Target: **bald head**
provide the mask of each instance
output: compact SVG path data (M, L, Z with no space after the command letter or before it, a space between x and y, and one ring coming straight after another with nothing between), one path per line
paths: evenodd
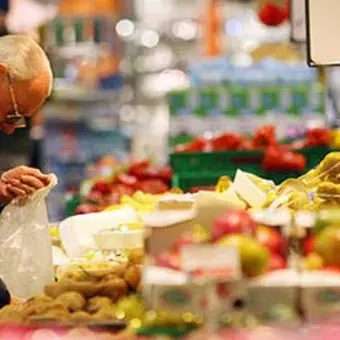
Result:
M10 35L0 38L0 130L5 121L7 121L7 117L18 111L21 116L31 117L38 111L52 91L53 77L49 61L43 50L34 39L25 35ZM7 126L2 130L13 132L14 130Z
M46 55L42 48L31 37L24 35L9 35L0 38L0 64L7 66L9 74L14 82L21 81L26 81L34 78L43 73L47 73L50 79L49 92L51 92L53 79L50 64Z

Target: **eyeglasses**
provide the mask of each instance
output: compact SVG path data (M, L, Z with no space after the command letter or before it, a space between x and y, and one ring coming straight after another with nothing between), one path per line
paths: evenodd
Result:
M18 108L18 106L15 94L12 80L9 74L8 75L9 88L12 104L14 109L14 113L11 113L6 116L4 123L12 126L15 128L25 128L26 126L26 120L24 116L25 115L20 114Z

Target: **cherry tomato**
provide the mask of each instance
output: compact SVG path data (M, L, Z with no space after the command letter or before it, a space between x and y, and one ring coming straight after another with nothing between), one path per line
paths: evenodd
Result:
M211 146L213 151L234 150L238 149L242 141L242 137L238 135L234 134L221 134L211 140Z
M134 176L126 174L121 174L116 177L116 181L121 184L131 187L136 187L137 183L137 178Z
M138 177L143 174L145 170L151 166L151 164L149 160L145 160L141 161L135 162L131 164L127 171L128 174Z
M103 181L98 181L93 185L92 190L93 191L100 192L101 194L106 195L110 194L111 190L111 184L109 182Z
M146 193L153 194L161 194L166 192L169 190L169 186L159 179L146 179L148 180L144 180L139 183L139 189L144 192Z
M132 196L135 191L135 189L130 186L123 184L117 184L113 186L111 195L118 195L118 194L122 196L123 195Z

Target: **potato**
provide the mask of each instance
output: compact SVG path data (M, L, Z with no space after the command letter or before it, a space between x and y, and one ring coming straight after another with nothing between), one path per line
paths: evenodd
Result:
M16 306L8 305L6 306L0 310L0 323L18 324L23 323L24 319L22 314L21 312L21 308L20 308Z
M68 292L76 292L80 294L86 298L90 298L97 295L101 288L101 284L96 282L89 282L85 281L83 282L79 282L71 280L63 280L60 282L56 283L45 286L45 294L53 298L56 298L61 295Z
M79 311L73 314L72 313L71 319L74 321L93 321L93 317L88 313L83 311Z
M104 296L108 297L114 302L118 301L121 297L125 296L128 292L128 287L124 279L119 278L115 278L102 284L102 288L99 294L102 296Z
M141 270L139 266L137 265L132 265L134 266L130 266L125 273L124 278L124 279L127 283L131 289L136 290L141 280Z
M145 253L143 248L138 248L130 250L128 257L129 263L133 265L133 264L140 265L144 263Z
M82 295L76 292L68 292L59 296L56 300L56 302L60 302L62 304L71 312L76 312L81 310L85 307L86 303L85 299Z
M86 309L90 314L95 313L99 311L101 309L106 306L110 306L112 305L112 301L110 298L101 296L97 296L88 300L87 306Z

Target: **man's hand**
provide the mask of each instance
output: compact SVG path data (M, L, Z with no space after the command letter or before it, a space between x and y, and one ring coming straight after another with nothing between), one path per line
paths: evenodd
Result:
M5 204L10 202L13 198L20 197L26 197L32 195L35 191L40 189L49 184L50 178L48 175L45 175L40 171L36 169L23 166L19 166L2 174L0 181L0 201Z

